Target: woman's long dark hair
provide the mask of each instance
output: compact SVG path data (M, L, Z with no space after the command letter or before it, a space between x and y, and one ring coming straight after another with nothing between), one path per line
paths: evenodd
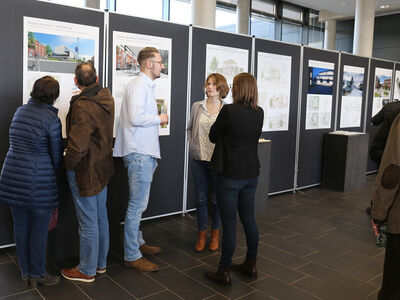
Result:
M233 103L240 103L245 106L250 106L252 109L257 110L259 106L258 105L258 94L257 83L256 78L252 75L248 73L240 73L234 77L233 82L232 91Z

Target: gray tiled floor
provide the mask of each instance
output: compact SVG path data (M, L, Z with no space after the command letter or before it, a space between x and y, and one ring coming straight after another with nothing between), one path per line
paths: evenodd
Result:
M193 246L196 235L196 221L186 217L176 216L143 222L142 229L146 239L164 248L162 254L148 258L159 264L162 269L157 273L143 273L122 267L122 251L117 249L110 250L107 273L98 277L94 283L73 283L63 279L58 286L29 289L22 284L16 262L15 249L0 250L0 299L110 299L114 300L125 299L167 300L172 299L277 299L292 300L333 299L337 300L376 299L381 282L384 251L376 247L370 226L370 218L364 212L370 201L375 175L367 176L367 185L363 189L346 193L334 192L316 188L306 190L306 195L288 193L271 197L268 201L268 212L257 216L260 238L258 264L258 276L255 280L232 272L232 287L221 286L208 281L203 275L206 271L215 269L219 259L219 254L208 251L201 253L194 252ZM237 262L242 261L245 254L245 240L243 231L239 224L237 247L233 258ZM59 272L60 268L74 265L77 259L65 262L53 262L48 265L53 272Z

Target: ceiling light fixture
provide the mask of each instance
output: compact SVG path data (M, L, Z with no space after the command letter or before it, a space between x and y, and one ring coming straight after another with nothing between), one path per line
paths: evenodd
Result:
M348 3L344 2L339 5L343 6L346 6L347 4Z
M380 8L382 9L389 8L389 5L381 5Z

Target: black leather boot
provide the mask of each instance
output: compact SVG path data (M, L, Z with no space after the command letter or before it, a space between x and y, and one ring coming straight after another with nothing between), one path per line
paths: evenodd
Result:
M206 273L206 277L211 280L220 284L227 285L231 285L230 271L230 267L223 267L219 266L218 270L215 272L208 272Z
M243 273L252 278L253 278L257 277L256 260L257 259L250 259L246 258L246 259L242 264L236 265L232 267L232 270L239 271Z

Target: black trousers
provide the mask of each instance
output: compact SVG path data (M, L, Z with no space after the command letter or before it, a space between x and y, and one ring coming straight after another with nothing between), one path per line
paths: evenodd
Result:
M387 238L385 257L384 265L382 286L380 291L378 295L378 300L400 300L400 234L394 234L388 233Z

